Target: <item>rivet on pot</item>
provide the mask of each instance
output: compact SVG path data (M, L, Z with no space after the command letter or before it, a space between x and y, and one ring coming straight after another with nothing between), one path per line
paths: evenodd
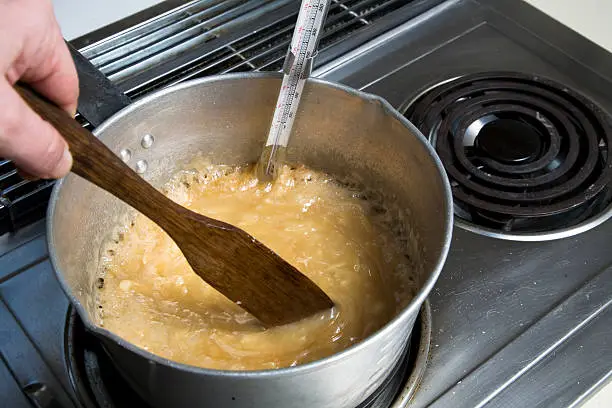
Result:
M120 152L120 156L122 160L126 163L130 160L131 156L132 155L130 150L128 149L122 149Z
M136 171L137 173L142 174L146 172L148 165L146 161L147 160L139 160L136 164Z
M152 146L154 141L154 137L150 134L145 134L147 135L144 135L141 141L141 143L142 147L146 149L151 147Z

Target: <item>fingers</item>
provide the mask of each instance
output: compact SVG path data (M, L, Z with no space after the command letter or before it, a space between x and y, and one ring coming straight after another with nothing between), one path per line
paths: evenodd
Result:
M0 44L1 60L8 59L9 64L6 68L6 77L11 85L19 80L27 83L33 88L47 98L73 115L76 113L77 101L79 93L77 72L71 56L53 12L52 3L48 0L22 0L18 2L11 2L6 11L6 22L8 26L0 27L0 35L9 35L12 40Z
M51 0L30 0L10 1L0 0L0 40L0 60L0 151L0 157L13 160L21 173L28 177L53 178L63 177L71 168L72 160L66 143L53 127L31 110L12 87L15 82L23 81L53 102L74 115L76 110L78 95L78 79L75 67L54 15Z
M57 131L48 123L43 120L23 101L19 95L6 80L0 78L0 100L3 108L0 112L0 156L12 160L21 171L33 176L43 178L61 178L69 172L72 165L72 158L69 152L67 144Z
M67 46L59 33L58 29L53 48L49 49L49 57L41 65L29 68L22 76L21 80L30 84L30 86L65 110L73 116L76 114L77 102L79 91L77 73L71 56Z

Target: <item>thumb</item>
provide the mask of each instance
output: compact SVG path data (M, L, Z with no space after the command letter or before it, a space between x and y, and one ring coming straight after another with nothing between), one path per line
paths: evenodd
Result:
M56 130L33 111L29 107L6 80L0 80L0 104L2 108L0 112L0 156L12 160L21 171L35 177L46 178L61 178L69 172L72 165L72 158L66 142Z

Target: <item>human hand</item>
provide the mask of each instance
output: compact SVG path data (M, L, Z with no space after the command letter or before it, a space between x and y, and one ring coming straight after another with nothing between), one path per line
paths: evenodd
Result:
M30 176L42 178L60 178L69 172L72 164L72 159L66 142L54 128L29 108L12 86L18 81L25 83L74 116L76 109L79 90L77 73L69 51L64 41L53 11L51 0L0 0L0 95L0 157L12 160L20 171Z

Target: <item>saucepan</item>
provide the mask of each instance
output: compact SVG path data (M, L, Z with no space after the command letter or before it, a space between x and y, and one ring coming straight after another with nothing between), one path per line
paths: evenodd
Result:
M210 407L354 408L368 398L383 382L404 354L419 311L439 276L450 246L453 217L450 185L438 156L419 130L381 98L345 86L316 79L308 79L287 154L287 161L305 164L342 179L349 177L369 187L374 187L407 210L407 227L411 230L419 266L414 277L418 285L414 298L388 323L362 341L336 354L310 363L282 369L238 372L203 369L160 358L96 324L96 283L101 247L129 211L126 204L72 173L57 182L51 197L47 220L49 253L57 278L88 330L99 338L113 362L132 387L151 405L159 408L189 406ZM282 78L278 73L247 73L200 78L158 90L124 107L109 117L95 129L94 134L154 186L161 187L175 171L183 168L198 152L214 163L241 164L256 161L264 144ZM108 99L112 92L103 92L106 105L95 108L100 111L113 102Z

